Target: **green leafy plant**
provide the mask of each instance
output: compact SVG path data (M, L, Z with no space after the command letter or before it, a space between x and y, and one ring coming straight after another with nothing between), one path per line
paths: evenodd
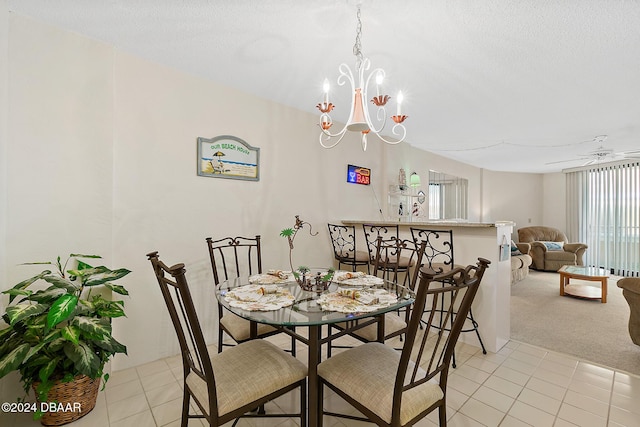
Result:
M63 265L59 256L55 262L26 263L22 265L46 264L54 266L56 271L45 270L1 293L9 294L9 303L2 317L9 326L0 331L0 378L15 370L19 371L26 393L35 383L38 400L47 401L48 392L56 381L69 382L79 375L85 375L93 379L103 377L105 384L109 377L103 370L106 363L114 354L126 352L126 347L112 337L111 319L124 316L124 302L120 300L107 300L97 291L97 287L105 287L117 294L129 295L124 287L113 282L126 276L130 271L123 268L112 270L104 266L94 267L79 259L97 259L102 257L95 255L71 254ZM36 290L29 289L33 284L47 282L48 288ZM75 268L66 270L70 260Z

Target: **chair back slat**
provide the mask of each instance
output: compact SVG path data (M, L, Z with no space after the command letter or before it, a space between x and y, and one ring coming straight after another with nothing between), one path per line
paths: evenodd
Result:
M425 249L425 242L416 242L406 239L404 240L394 237L387 239L383 239L381 235L376 240L376 251L373 260L374 270L373 274L384 279L408 288L414 290L417 282L419 266Z
M210 237L206 239L208 247L214 278L214 284L217 285L224 281L245 275L249 275L262 273L262 267L260 241L260 237L258 234L255 238L239 237L227 237L220 239L214 240Z
M328 226L329 233L336 258L342 258L344 259L355 258L356 246L355 226L338 225L329 223Z
M432 270L438 272L452 269L455 265L454 261L453 238L453 230L434 230L410 227L410 229L414 242L425 241L426 243L423 260L422 264Z
M355 272L358 266L366 266L368 272L370 272L369 267L369 263L372 257L366 252L357 250L357 239L355 226L334 224L328 223L328 228L334 254L334 258L338 261L339 270L343 264L351 266L351 269Z
M402 393L429 381L437 380L442 390L446 390L448 370L457 341L485 271L491 261L479 257L477 264L448 271L444 273L437 273L424 267L420 269L415 301L407 329L394 389L394 420L398 416L401 405ZM431 304L425 329L421 330L420 326L427 303ZM453 316L453 323L449 331L434 326L441 320L436 317L441 315L443 324L449 324Z
M152 265L180 345L183 362L183 369L184 379L192 371L207 383L209 395L209 408L211 408L211 414L217 414L217 404L214 373L206 343L200 324L185 275L186 271L182 263L169 267L160 260L157 252L146 254Z
M368 251L371 260L375 260L376 250L376 243L379 236L383 238L383 239L398 238L399 225L381 225L363 224L363 228Z

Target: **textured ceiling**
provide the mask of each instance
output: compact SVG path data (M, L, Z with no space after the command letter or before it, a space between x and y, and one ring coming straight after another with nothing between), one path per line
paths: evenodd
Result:
M406 97L402 112L409 116L406 125L410 144L441 155L492 170L524 172L552 172L584 164L601 145L614 152L640 150L640 0L463 0L362 0L362 50L375 67L383 67L387 73L388 92L393 96L400 88ZM317 114L315 106L321 99L321 83L326 76L335 82L339 63L355 64L352 52L356 30L356 0L301 1L297 0L109 0L8 0L11 11L112 44L119 49L281 103ZM347 98L335 97L341 103L335 111L335 120L346 120ZM609 135L601 144L599 135Z

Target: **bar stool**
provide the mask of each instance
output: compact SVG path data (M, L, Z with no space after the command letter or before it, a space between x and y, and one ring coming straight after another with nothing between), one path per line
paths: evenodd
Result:
M363 224L363 228L368 248L370 258L369 262L372 266L376 264L376 255L378 240L379 237L386 241L386 240L399 239L399 225L381 225ZM414 260L411 259L405 256L400 256L394 261L399 264L397 268L398 272L407 272L413 265ZM381 269L391 271L397 269L391 263L388 263ZM416 246L420 246L417 243Z
M455 268L464 267L454 263L453 237L453 230L434 230L410 227L411 234L413 239L416 244L421 241L425 241L425 247L421 266L432 270L439 273L445 273ZM466 319L471 323L470 327L461 329L461 332L475 332L481 346L483 354L487 354L483 342L479 333L478 324L475 320L471 309L470 308ZM442 313L440 313L440 322L436 325L432 326L449 332L453 324L456 313L454 312L450 318L450 326L443 325L442 320ZM455 350L452 359L452 366L456 368L455 354Z
M382 237L383 240L388 240L392 238L398 238L398 232L399 230L398 225L382 225L362 224L369 257L369 262L371 265L375 265L375 260L377 248L378 237Z
M357 266L367 266L367 272L369 273L369 266L370 258L368 253L364 251L358 251L356 247L356 233L355 226L340 225L328 223L328 228L334 252L334 257L338 262L338 268L340 269L342 264L351 265L352 271L356 271Z

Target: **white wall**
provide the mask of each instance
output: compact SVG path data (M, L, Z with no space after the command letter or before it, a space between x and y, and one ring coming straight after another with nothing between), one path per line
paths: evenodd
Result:
M213 336L216 315L205 237L262 234L264 265L286 267L288 250L279 230L293 225L294 214L311 223L318 236L301 235L296 239L295 261L318 267L333 262L325 222L349 218L379 218L377 198L385 210L387 185L396 182L398 169L403 166L409 175L414 170L426 180L430 168L469 179L469 220L516 219L528 214L531 205L539 206L542 196L534 191L538 179L526 176L504 190L482 184L486 174L476 168L416 149L405 143L388 148L371 136L368 150L363 154L357 134L348 136L338 147L327 151L318 145L317 117L136 58L101 43L6 12L4 1L0 6L0 22L10 23L0 34L0 50L9 38L9 53L0 51L0 80L0 119L8 124L2 128L3 167L0 182L6 202L2 210L0 255L6 267L5 289L33 272L19 262L50 259L76 251L103 255L107 266L128 268L133 271L123 282L132 295L126 301L127 318L115 321L114 336L129 347L129 357L116 357L113 368L120 369L177 353L176 342L146 254L156 249L167 264L185 262L209 337ZM232 134L261 149L261 178L258 183L196 176L196 138ZM346 167L349 163L372 168L373 186L346 184ZM484 209L512 190L513 200L499 207ZM502 182L501 173L490 173L490 182ZM2 101L3 87L8 87L8 100ZM299 94L315 100L317 93Z
M8 90L8 48L9 20L6 0L0 0L0 276L1 290L7 289L7 265L6 261L7 247L6 243L7 179L7 156ZM13 401L16 395L16 390L20 389L18 375L14 373L9 375L0 381L0 402ZM0 298L0 313L4 313L6 298ZM0 420L3 421L13 417L9 415L0 413ZM0 328L5 323L0 319Z
M211 300L212 281L204 238L210 236L263 234L265 266L286 266L288 244L279 235L280 229L292 226L295 214L314 225L320 235L298 237L294 259L309 265L326 265L333 262L325 226L327 218L370 217L378 211L370 188L346 184L346 164L350 162L380 170L381 144L372 142L366 154L348 137L335 150L323 150L317 142L316 117L171 70L116 51L101 43L11 14L10 25L9 77L11 102L7 171L10 183L7 190L6 229L7 262L11 267L23 261L44 260L74 252L102 254L110 267L126 267L134 272L123 281L132 294L126 302L127 318L115 322L115 336L129 347L129 357L116 357L113 367L122 368L176 353L175 342L146 254L157 249L167 263L185 262L191 282L202 290L203 310L215 307ZM211 137L223 134L234 135L261 149L261 181L254 182L198 177L196 173L196 140L198 136ZM29 267L9 268L9 283L15 283L30 273Z
M7 139L8 107L8 60L8 42L9 24L6 0L0 0L0 214L0 255L0 283L6 283L6 240L5 236L6 228L6 217L5 213L7 204L6 196L7 192ZM0 298L0 312L4 312L3 300Z
M118 52L115 63L114 218L114 245L119 249L115 259L118 265L127 265L134 272L130 278L132 297L128 304L129 322L137 326L122 331L126 343L141 343L139 348L133 346L127 364L136 364L177 350L151 268L144 255L156 249L167 263L185 262L191 283L200 286L195 295L208 317L203 323L215 325L215 315L211 292L213 285L205 238L232 235L252 236L262 234L264 266L287 268L288 244L279 234L281 229L293 226L295 214L312 224L319 233L315 238L304 234L297 236L293 262L319 266L333 263L326 228L327 218L339 219L347 216L370 217L377 209L368 188L346 184L346 164L351 161L375 170L379 169L380 153L379 144L373 144L366 153L346 139L338 148L328 151L319 146L314 116L263 100ZM260 182L200 177L196 175L196 137L201 136L208 138L222 134L234 135L261 149Z
M7 262L11 267L21 262L51 260L58 255L64 256L70 253L98 253L111 260L112 240L112 196L113 104L112 53L108 46L65 32L59 31L24 18L10 14L9 79L10 83L7 164L8 183L6 222ZM13 282L27 275L28 266L10 270L9 280Z
M505 220L510 220L516 223L513 229L512 240L518 242L517 229L533 225L544 225L543 208L541 202L543 195L543 174L512 173L483 170L482 204L483 208L483 221L491 222Z
M544 174L543 181L543 196L542 200L543 214L543 221L541 225L544 225L557 228L568 234L566 214L567 216L566 201L567 203L566 191L566 177L564 173L554 173L552 174Z

